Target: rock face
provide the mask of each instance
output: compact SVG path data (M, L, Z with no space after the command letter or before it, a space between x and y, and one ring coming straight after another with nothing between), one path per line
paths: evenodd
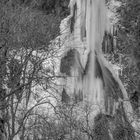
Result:
M130 140L134 139L134 134L131 126L129 122L131 118L127 114L132 113L132 109L131 105L128 101L127 94L120 80L114 73L111 65L107 62L103 56L102 49L102 44L105 32L108 28L106 15L105 0L71 0L69 5L71 10L71 14L68 19L68 23L69 39L68 39L70 43L65 45L65 55L62 57L60 71L65 77L64 81L65 85L63 90L63 92L65 88L65 93L73 100L75 96L80 99L77 101L85 103L85 102L94 107L91 117L89 121L94 121L94 139L99 140L126 140L124 139Z

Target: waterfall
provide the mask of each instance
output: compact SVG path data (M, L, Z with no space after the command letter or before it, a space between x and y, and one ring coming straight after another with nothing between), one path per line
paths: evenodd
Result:
M87 103L94 107L91 118L91 121L95 121L95 119L100 113L108 115L113 118L111 122L115 125L117 121L125 126L126 124L131 129L130 123L128 123L131 119L131 114L133 113L131 105L128 100L127 93L120 80L114 72L112 68L112 65L107 62L103 55L102 50L102 45L104 34L108 29L108 20L106 15L106 11L105 0L71 0L69 6L71 10L71 14L68 21L69 25L69 43L65 46L66 48L65 54L61 61L61 65L60 72L66 76L64 81L65 85L65 92L70 96L76 95L78 96L82 96L82 100L83 104ZM113 128L116 132L117 127ZM113 139L115 137L112 131ZM131 139L130 134L128 139ZM81 100L78 101L81 102Z

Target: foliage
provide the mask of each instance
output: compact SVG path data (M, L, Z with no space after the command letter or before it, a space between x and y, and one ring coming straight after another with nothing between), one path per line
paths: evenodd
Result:
M139 97L140 81L140 76L139 72L140 70L139 66L140 62L140 45L140 36L139 32L140 26L140 1L138 0L115 0L120 3L118 5L115 9L115 12L117 20L116 24L117 30L117 46L116 50L122 55L121 63L123 67L122 75L120 75L121 79L123 82L127 90L128 94L130 98L131 103L134 110L134 116L133 114L134 120L133 120L136 124L138 120L136 119L139 119L139 103L140 95ZM134 130L139 133L139 128L138 128Z
M0 8L0 74L0 91L1 96L0 101L1 101L0 108L1 112L0 116L4 123L5 130L3 130L3 133L6 133L8 139L13 140L18 134L22 140L23 140L27 133L27 128L34 129L31 127L35 126L35 123L31 126L29 122L31 120L32 113L36 115L35 111L38 110L38 106L41 106L45 104L51 105L50 99L53 95L53 100L55 100L56 91L55 87L55 83L56 75L54 67L54 62L57 56L58 49L55 45L51 45L51 41L56 38L59 34L59 27L61 19L63 18L65 14L54 13L48 12L50 13L44 11L35 6L34 1L22 0L18 1L14 0L0 1L1 10ZM62 9L62 13L66 11ZM34 89L38 86L38 90ZM58 8L57 6L53 8Z
M137 0L124 0L126 1L115 0L115 3L113 7L109 6L113 9L111 9L114 13L114 15L116 15L113 22L117 32L116 36L115 36L117 44L113 55L111 58L113 57L113 58L114 62L112 63L118 63L122 66L123 70L121 75L120 76L128 92L128 94L132 93L134 90L138 90L140 88L138 87L140 78L139 73L139 65L140 61L139 52L140 47L139 46L139 16L140 8L139 10L140 2ZM114 57L115 56L117 56L117 58ZM118 58L120 59L118 62Z

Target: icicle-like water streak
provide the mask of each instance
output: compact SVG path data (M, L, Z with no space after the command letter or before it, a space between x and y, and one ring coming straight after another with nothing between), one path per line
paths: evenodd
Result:
M72 15L73 18L73 14L77 19L74 20L75 23L73 24L74 28L70 36L74 36L73 39L74 44L70 47L75 48L79 48L77 49L80 54L81 58L76 62L76 65L73 65L73 70L78 68L78 63L81 63L81 62L77 62L83 59L82 57L87 58L87 61L82 61L83 71L84 72L73 76L78 77L82 75L82 82L80 80L80 84L75 84L80 86L80 90L82 90L84 98L84 99L93 104L98 105L99 103L100 107L99 108L104 112L108 113L113 112L115 113L115 109L117 109L119 102L123 102L123 100L128 100L127 94L121 82L114 73L112 69L110 64L108 64L102 54L102 44L104 33L108 28L107 21L105 2L104 0L71 0L70 7L72 11L71 15ZM125 102L124 105L126 112L132 113L132 109L130 104L127 102ZM86 41L86 43L84 55L82 50L84 49L82 45L80 46L79 44L79 47L75 46L77 41L82 42ZM77 10L73 10L76 5ZM77 89L79 87L74 87Z
M132 112L132 108L130 104L127 100L128 100L127 94L120 80L114 73L111 64L108 63L103 56L102 51L102 45L104 34L104 32L108 29L105 2L105 0L71 0L69 5L71 10L70 21L70 45L67 50L66 56L62 57L63 62L61 60L61 73L68 75L66 84L65 88L68 95L76 94L78 95L82 93L83 95L83 104L86 103L94 107L93 108L91 119L92 122L99 113L107 114L111 116L117 116L121 115L117 112L121 111L126 113L121 114L122 119L118 120L122 123L126 124L125 120L127 119ZM71 65L67 65L69 72L63 67L63 64L69 62ZM113 124L119 118L117 117L115 118ZM74 52L73 53L68 52Z
M102 106L104 105L103 84L101 79L95 75L96 73L95 69L96 71L95 65L97 60L95 60L96 58L97 53L101 52L101 46L105 28L105 18L104 13L105 15L105 9L103 1L97 0L92 1L88 0L85 6L86 6L86 29L87 37L86 35L87 46L89 51L89 55L88 62L89 63L88 67L85 67L85 71L87 71L88 72L84 75L83 82L84 91L83 94L87 95L87 99L88 101L96 106L100 109L103 109L103 107L101 107ZM100 106L100 107L98 107L99 104Z

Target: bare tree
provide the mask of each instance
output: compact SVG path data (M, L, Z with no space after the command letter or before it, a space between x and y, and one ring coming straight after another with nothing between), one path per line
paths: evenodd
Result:
M54 68L54 59L59 56L57 54L58 49L54 44L49 46L51 40L57 36L59 32L59 28L60 19L55 16L47 15L42 12L32 9L29 7L27 8L18 6L15 8L10 1L6 3L1 3L0 26L0 35L1 37L0 44L0 94L1 92L0 98L1 102L0 107L1 113L1 129L2 133L7 133L7 139L13 140L16 135L21 135L21 138L24 140L25 130L28 125L28 119L31 114L35 111L38 106L45 104L51 104L50 99L54 95L52 94L55 90L54 86L56 77L57 77ZM39 87L40 92L35 91L35 87ZM45 96L45 92L47 93Z

